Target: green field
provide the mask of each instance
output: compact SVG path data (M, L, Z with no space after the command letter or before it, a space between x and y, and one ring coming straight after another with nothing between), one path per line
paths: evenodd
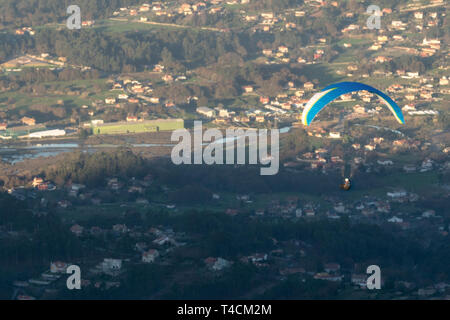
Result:
M180 119L162 119L158 120L155 120L140 122L129 123L125 122L109 123L94 127L92 132L96 135L107 134L115 134L138 133L152 132L165 131L171 131L184 128L184 120Z

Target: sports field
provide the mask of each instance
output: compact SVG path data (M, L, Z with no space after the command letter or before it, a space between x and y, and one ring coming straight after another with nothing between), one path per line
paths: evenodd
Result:
M166 131L171 131L184 128L184 119L159 119L157 120L153 120L133 122L123 122L107 123L93 127L93 133L97 135L100 134L116 134L139 133L151 132Z

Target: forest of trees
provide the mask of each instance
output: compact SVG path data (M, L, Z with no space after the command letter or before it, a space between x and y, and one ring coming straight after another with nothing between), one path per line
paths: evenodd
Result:
M70 182L86 184L91 187L105 187L106 178L118 177L125 180L135 177L141 179L149 174L157 180L159 186L164 185L171 187L169 198L172 202L181 204L204 203L210 201L212 192L246 193L250 190L254 194L277 192L296 192L308 194L323 195L336 193L336 183L341 180L341 171L337 170L322 174L306 170L294 172L282 167L276 176L261 176L259 166L251 166L243 165L238 167L217 165L207 166L183 165L177 166L164 159L144 159L124 147L116 151L68 154L65 160L45 171L46 178L60 185ZM282 140L281 147L281 159L295 158L298 154L313 150L306 139L298 138L305 134L302 129L298 132L295 131ZM359 190L369 190L384 186L383 181L377 176L366 172L365 167L353 168L354 180L363 182L358 185ZM344 157L345 150L339 146L328 146L333 150L332 154ZM390 174L381 172L378 174Z
M70 181L77 183L81 183L91 187L105 186L107 177L119 177L124 178L139 177L145 173L146 165L143 159L133 154L130 150L124 149L120 149L114 152L98 152L92 155L85 153L77 153L70 155L55 168L50 169L46 174L46 177L56 182L57 184L62 185Z
M7 59L24 52L27 52L30 48L34 48L34 40L31 36L27 35L22 36L18 36L7 33L0 33L0 61L2 62Z
M15 279L26 279L32 275L41 268L48 267L48 262L56 257L63 259L72 259L76 256L80 256L80 245L78 241L61 222L60 218L52 213L39 217L34 210L25 203L19 201L4 193L0 193L0 232L6 232L10 231L18 234L13 237L0 237L0 271L0 299L9 299L11 293L10 288L11 282Z
M136 223L147 228L156 225L170 225L178 232L184 232L200 240L193 246L186 247L176 253L180 263L176 266L130 265L123 288L102 292L89 290L76 293L68 293L71 297L86 298L135 298L150 297L171 282L172 276L184 268L182 263L191 262L199 268L204 268L199 257L220 256L236 262L231 268L213 278L201 273L192 277L189 281L177 281L172 284L163 297L170 299L227 299L240 297L270 278L270 271L258 270L254 266L241 263L239 257L257 252L267 252L273 249L273 239L280 241L288 241L293 239L309 244L308 257L305 262L308 269L321 271L325 262L334 261L340 263L342 268L352 270L357 263L371 264L375 262L383 267L383 278L385 282L385 289L391 289L400 273L405 281L411 281L419 283L425 279L429 281L447 281L447 262L450 257L450 250L442 240L432 242L428 248L423 247L414 237L404 237L395 226L385 229L372 225L352 224L346 219L337 222L317 221L260 221L248 218L245 214L233 217L204 210L187 212L182 215L173 215L151 211ZM337 297L336 287L331 284L309 280L304 284L297 284L293 290L291 279L279 283L265 294L264 298L277 299L287 299ZM115 221L124 223L124 219ZM411 272L413 265L416 272Z
M28 26L41 25L44 23L59 22L63 19L67 18L67 8L71 5L75 4L83 8L83 18L86 20L110 16L113 12L119 8L137 4L139 0L98 0L94 1L88 0L77 0L76 2L69 0L1 0L0 3L2 10L0 10L0 24L6 26Z
M231 217L218 210L206 209L212 192L235 193L252 191L252 193L295 192L302 194L332 194L336 188L334 177L301 173L294 173L283 170L276 177L261 177L257 168L244 167L238 168L223 166L202 167L198 166L175 166L164 160L146 161L125 148L112 152L100 152L93 154L77 154L70 156L57 167L46 172L46 178L63 185L70 181L84 183L94 188L105 186L106 178L116 176L125 182L133 177L139 179L150 173L154 180L154 192L145 195L150 198L159 192L161 186L170 186L169 200L181 205L202 204L205 208L201 210L189 210L180 214L169 214L163 209L151 208L144 215L131 209L118 216L93 217L84 223L84 227L99 226L107 228L119 223L146 229L156 226L171 226L175 231L188 234L199 240L192 244L199 253L191 255L185 252L176 254L177 259L199 263L202 257L219 256L235 261L235 265L212 281L201 274L185 283L174 284L166 294L165 298L202 298L206 296L219 299L240 296L255 286L260 276L264 279L265 275L238 261L240 256L275 249L273 240L286 241L295 239L311 245L306 267L320 271L324 262L337 261L345 268L353 268L355 263L375 261L383 266L387 286L391 286L400 273L405 281L448 281L447 273L450 251L443 238L432 238L424 246L420 234L405 235L394 225L383 228L374 225L356 224L344 217L338 221L283 220L278 218L257 220L251 218L252 213L245 211L235 217ZM0 239L0 248L2 255L0 266L8 272L0 277L0 284L7 289L10 279L25 279L46 266L49 259L84 259L95 256L95 247L106 245L116 253L125 252L135 244L135 240L126 236L119 239L88 239L82 247L79 239L70 234L67 228L51 210L46 216L38 216L25 204L12 199L9 195L1 194L0 207L6 209L0 211L0 230L23 230L33 235L32 240L25 236L14 239ZM132 298L150 297L169 283L174 274L180 271L179 267L140 266L130 265L122 288L106 291L88 290L78 293L67 293L67 298ZM276 286L265 294L264 298L314 298L337 295L336 287L306 281L301 288L314 290L308 295L301 289L289 291L292 285L291 279ZM310 146L296 143L295 135L305 134L300 130L286 140L289 148L301 150ZM377 176L358 177L366 183L361 189L370 188L378 182ZM29 270L14 270L17 265L29 266ZM412 265L417 272L411 273ZM0 290L0 296L7 294Z
M245 58L248 50L255 50L255 41L246 36L233 34L198 33L182 30L141 33L125 33L107 34L92 30L84 30L77 32L49 30L36 32L36 51L41 52L48 52L58 56L67 57L71 63L84 65L88 65L101 71L114 72L128 72L137 70L142 71L145 67L164 61L169 69L183 69L183 65L191 67L208 64L216 61L220 57L229 52L235 52Z

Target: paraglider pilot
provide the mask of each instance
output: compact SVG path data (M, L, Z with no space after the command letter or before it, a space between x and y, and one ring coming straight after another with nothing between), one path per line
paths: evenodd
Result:
M341 184L340 187L341 189L346 191L350 190L351 186L351 183L349 179L347 178L345 178L344 184Z

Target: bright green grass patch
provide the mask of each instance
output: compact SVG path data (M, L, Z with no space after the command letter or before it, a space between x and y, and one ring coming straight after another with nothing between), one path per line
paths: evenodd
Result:
M171 131L184 128L184 120L180 119L164 119L160 120L155 120L140 122L129 122L131 123L123 122L111 123L98 126L93 128L93 133L97 135L104 134L115 134L138 133L150 132L167 131Z

